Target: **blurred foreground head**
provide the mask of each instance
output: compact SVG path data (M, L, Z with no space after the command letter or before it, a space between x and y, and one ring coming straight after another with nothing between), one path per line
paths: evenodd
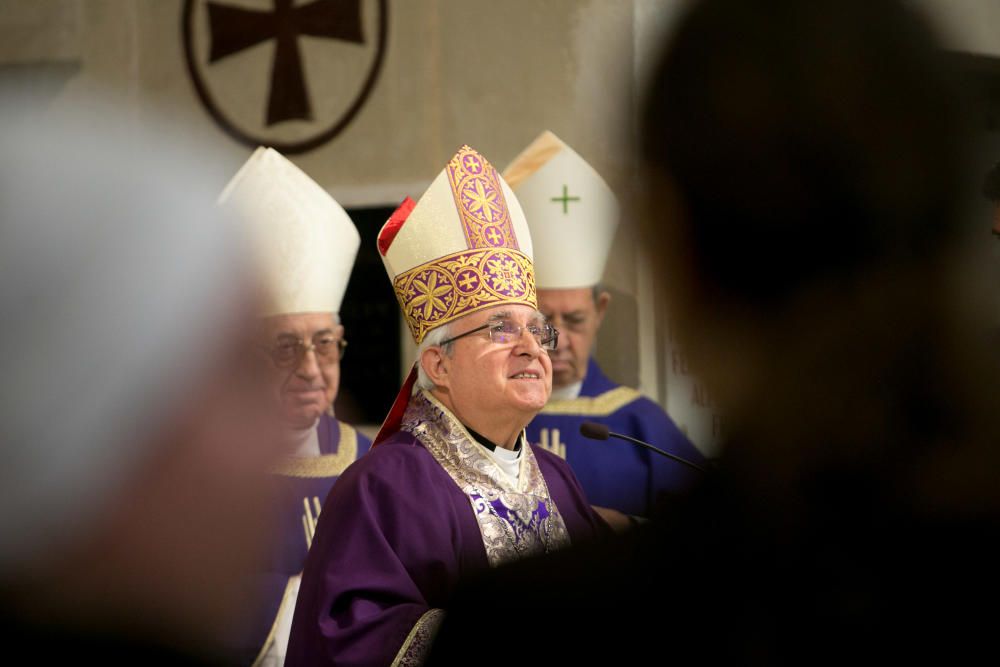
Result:
M248 342L254 293L235 228L222 218L213 203L218 186L205 176L206 157L186 150L161 127L142 136L129 130L129 119L107 109L78 121L14 122L0 117L0 313L0 461L0 612L36 628L52 626L163 643L203 643L220 634L240 604L237 592L254 561L266 477L269 423Z
M762 6L740 0L704 0L690 4L649 85L642 128L643 155L651 182L647 229L650 245L662 255L672 317L692 364L725 410L733 440L759 443L768 450L734 447L727 454L752 458L771 471L806 468L839 460L846 465L893 462L904 468L925 454L924 445L965 438L975 419L965 417L987 388L968 372L976 363L977 324L967 318L971 296L959 279L964 236L958 208L979 183L966 166L967 135L963 112L931 30L905 3L889 0L774 0Z

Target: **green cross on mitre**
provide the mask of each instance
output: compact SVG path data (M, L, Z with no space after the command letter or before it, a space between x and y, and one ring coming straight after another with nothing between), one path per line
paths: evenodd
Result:
M568 202L579 202L581 197L575 196L569 196L568 191L568 186L564 184L562 188L562 197L553 197L549 200L553 202L557 202L562 204L564 215L568 214Z

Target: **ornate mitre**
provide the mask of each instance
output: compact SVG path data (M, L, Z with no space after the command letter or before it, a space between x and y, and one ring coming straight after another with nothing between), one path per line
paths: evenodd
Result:
M273 149L259 147L225 188L219 198L220 205L233 208L250 225L256 252L264 280L265 300L261 316L308 312L339 312L360 243L359 233L343 208L321 187L295 165Z
M551 132L545 131L528 146L505 170L504 177L516 194L528 220L533 241L537 283L538 289L559 289L589 287L600 283L619 220L619 204L612 190L595 170L580 156Z
M419 344L428 332L470 313L501 304L523 304L536 308L531 236L521 208L513 192L487 160L469 146L463 146L440 173L417 203L406 199L380 231L378 246L403 314L415 341Z
M462 146L416 204L408 197L384 225L378 236L378 247L404 316L415 341L419 344L430 331L471 313L501 304L523 304L537 309L530 233L521 208L511 189L485 158L468 146ZM376 447L399 429L418 374L414 365L373 443Z

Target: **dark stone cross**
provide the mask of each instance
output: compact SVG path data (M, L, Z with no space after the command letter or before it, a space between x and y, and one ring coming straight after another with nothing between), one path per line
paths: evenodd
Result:
M288 120L313 120L308 92L306 88L298 39L300 35L329 38L360 44L364 43L361 19L361 0L315 0L305 5L295 7L292 0L274 0L273 11L259 11L212 2L207 3L210 36L211 40L209 62L213 63L270 39L276 39L276 49L272 66L266 125L270 126Z

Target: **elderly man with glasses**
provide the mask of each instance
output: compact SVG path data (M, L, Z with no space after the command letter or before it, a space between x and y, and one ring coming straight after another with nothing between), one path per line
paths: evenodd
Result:
M325 190L275 150L258 148L219 197L223 206L236 208L251 229L265 277L266 308L260 313L258 339L278 399L285 432L282 463L275 469L276 530L270 557L258 583L260 604L253 624L240 633L235 656L240 664L281 664L286 648L302 570L324 499L341 473L371 446L369 440L333 415L332 406L338 392L341 360L346 344L338 313L360 243L359 234L345 211Z
M524 429L549 398L553 373L549 353L557 347L558 333L537 310L529 231L515 196L493 167L472 148L462 147L416 205L407 199L381 230L378 244L405 318L418 345L418 359L369 454L346 471L327 499L303 576L286 665L419 665L441 618L446 601L460 577L522 557L549 552L599 536L609 530L589 504L574 474L563 459L525 442Z

